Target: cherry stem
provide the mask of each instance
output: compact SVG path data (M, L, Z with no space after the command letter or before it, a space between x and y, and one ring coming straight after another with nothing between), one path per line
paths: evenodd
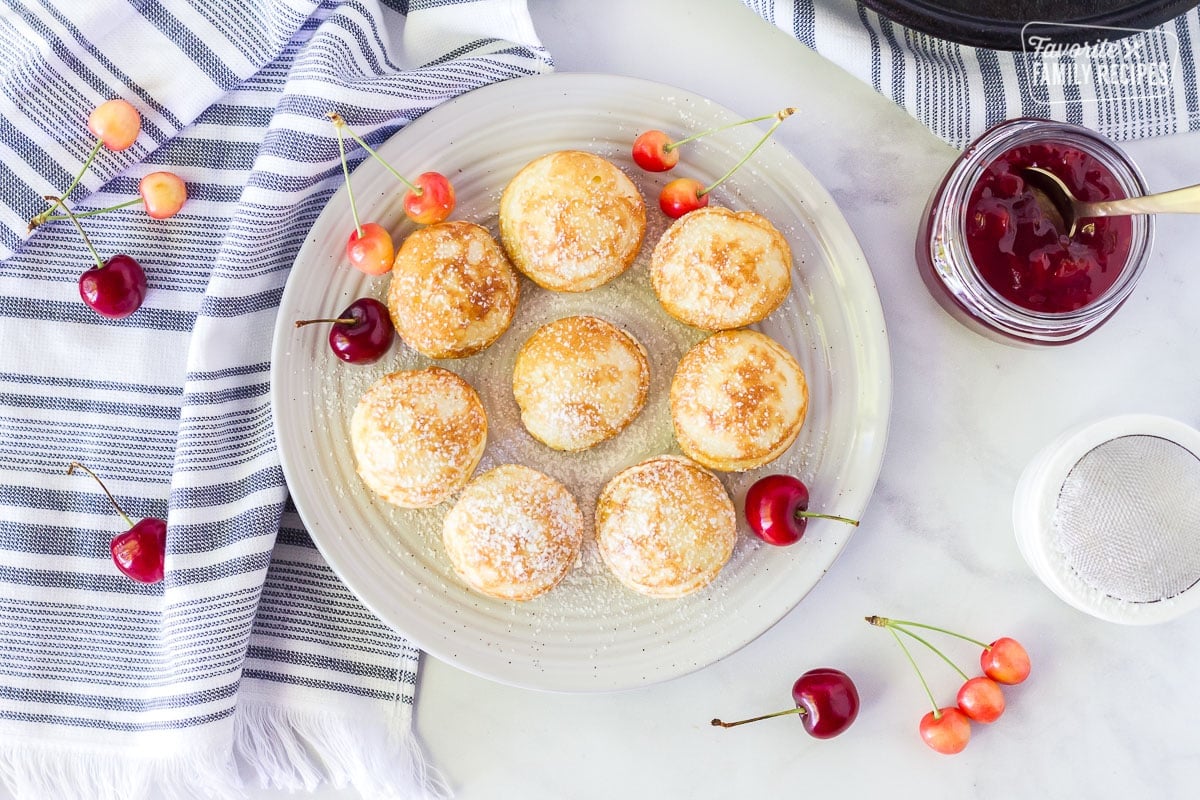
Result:
M94 259L99 269L103 269L105 265L99 256L75 214L70 209L60 197L48 195L44 199L54 202L56 206L61 205L68 217L73 223L80 234L84 242Z
M340 115L335 112L329 112L327 115L338 129L339 133L343 130L370 155L417 196L421 196L424 190L410 181L398 172L363 139L348 126Z
M888 626L893 625L903 627L915 627L938 632L964 640L974 644L986 650L991 650L991 645L956 632L939 627L912 621L902 620L893 620L882 617L873 616L867 617L867 621L874 625L883 626Z
M663 148L665 152L669 152L685 144L711 134L716 133L744 125L763 121L777 117L777 113L769 114L732 123L693 134L685 138L672 142L668 142Z
M77 186L103 145L103 141L98 139L72 182L60 197L56 197L53 203L47 210L36 216L30 221L28 230L32 230L50 219L50 215L66 200ZM66 217L57 217L61 219Z
M359 320L353 318L329 318L323 319L300 320L295 322L295 327L300 328L308 325L321 323L340 324L353 324Z
M886 626L888 630L893 636L903 651L916 672L921 683L925 690L934 710L934 718L940 718L940 711L936 701L920 669L911 653L894 629L890 626Z
M343 135L344 121L336 112L329 112L327 116L333 121L337 135L337 140L341 165L357 236L360 240L364 236L353 193L349 169L347 162Z
M106 495L117 512L124 520L129 527L133 528L134 524L117 502L115 498L98 476L88 467L78 462L69 462L67 473L68 475L72 475L77 468L83 470L97 482Z
M140 196L124 202L104 208L79 212L75 212L75 216L79 218L95 216L104 213L121 209L144 202L144 198ZM69 219L68 214L58 215L52 214L48 211L38 215L29 222L29 230L32 230L44 223Z
M966 681L970 679L968 675L952 660L939 649L931 643L922 637L905 628L892 625L888 629L895 629L911 637L924 645L944 660L948 664Z
M698 197L707 194L716 188L738 170L765 142L785 119L795 113L798 109L790 107L781 110L773 115L775 121L767 131L751 149L730 169L715 182L697 193Z
M98 139L87 157L80 170L66 190L62 193L61 197L65 201L79 184L84 175L103 145L102 140Z
M715 719L711 720L711 725L726 728L734 727L740 725L790 714L798 714L803 715L807 713L803 707L797 706L797 707L733 722L725 722L719 719Z
M798 519L803 518L825 519L843 522L857 527L860 523L859 520L852 519L847 517L807 511L805 510L798 510L794 513L794 517Z

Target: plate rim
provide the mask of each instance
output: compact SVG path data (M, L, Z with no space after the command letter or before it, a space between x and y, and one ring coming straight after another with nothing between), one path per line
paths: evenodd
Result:
M310 502L294 492L292 474L301 467L291 461L281 425L280 369L293 329L277 310L271 349L270 390L272 425L280 464L291 500L312 542L332 572L362 604L384 624L415 647L456 668L502 684L539 691L588 694L630 690L677 678L704 668L731 655L771 629L793 611L818 582L819 578L766 624L729 638L730 645L706 663L687 665L649 679L613 681L603 686L587 685L561 686L499 674L459 660L437 642L424 641L401 629L372 600L361 595L345 576L337 551L315 531L306 508ZM893 383L890 343L876 281L857 238L837 203L799 158L773 140L765 143L766 148L778 149L808 181L808 198L827 208L819 227L812 228L817 243L833 262L852 261L872 289L865 298L869 307L857 309L878 325L876 330L863 326L869 337L857 347L871 360L877 361L872 377L880 406L874 428L867 431L877 443L869 452L848 455L846 467L862 474L861 511L865 509L878 484L890 431ZM597 82L607 83L606 90L615 92L618 85L705 104L715 112L739 116L724 105L689 90L649 79L595 72L558 72L511 79L479 87L434 107L400 129L376 149L387 149L388 143L414 128L419 132L438 123L462 103L481 104L502 100L513 84L544 83L547 91L567 91ZM292 272L316 241L307 234L289 270L278 308L284 308L289 291L293 291ZM346 198L344 182L329 198L311 227L316 227L326 210ZM825 575L845 550L852 536L846 535L822 570ZM367 158L350 173L352 178L371 163Z

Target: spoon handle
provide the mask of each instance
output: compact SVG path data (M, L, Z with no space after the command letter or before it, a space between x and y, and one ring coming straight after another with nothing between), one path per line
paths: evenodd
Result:
M1134 214L1177 213L1200 213L1200 184L1164 192L1136 197L1081 204L1078 215L1081 218L1115 216Z

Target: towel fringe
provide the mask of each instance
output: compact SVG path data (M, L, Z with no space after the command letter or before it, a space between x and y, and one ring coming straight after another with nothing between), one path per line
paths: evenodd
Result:
M59 745L42 744L8 744L0 746L0 775L12 797L42 800L131 800L150 797L152 787L154 798L164 800L232 800L246 797L232 754L228 749L200 748L172 757L137 758L124 749L119 752L93 747L85 751Z
M431 767L411 727L411 713L407 707L391 715L391 719L379 722L328 711L298 710L242 698L236 709L234 748L241 761L254 773L261 785L291 791L311 791L325 781L340 789L350 784L365 798L403 798L407 800L444 800L452 795L443 778Z

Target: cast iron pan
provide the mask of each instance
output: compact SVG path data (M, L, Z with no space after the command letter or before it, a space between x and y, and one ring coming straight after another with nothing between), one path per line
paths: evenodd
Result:
M1137 3L1126 0L994 0L990 2L975 0L860 0L865 6L900 24L941 38L976 47L1018 51L1022 49L1022 29L1029 22L1051 23L1037 26L1036 34L1051 37L1055 43L1078 43L1117 38L1130 33L1121 31L1104 31L1076 25L1142 29L1154 27L1195 7L1200 0L1143 0Z

